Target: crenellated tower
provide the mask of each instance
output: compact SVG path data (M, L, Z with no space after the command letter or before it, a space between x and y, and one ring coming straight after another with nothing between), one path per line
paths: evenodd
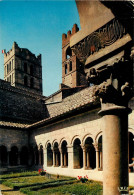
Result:
M6 53L4 53L4 80L10 82L11 84L11 86L13 86L25 89L34 93L40 94L41 96L42 92L42 69L41 54L36 57L36 56L27 49L23 48L20 48L16 42L14 42L11 50Z
M67 32L67 35L65 34L62 35L62 84L68 87L75 87L83 85L87 85L86 77L84 71L84 66L78 59L72 50L71 51L70 44L70 39L73 35L79 31L77 24L74 24L73 29L72 27L72 32L70 31Z

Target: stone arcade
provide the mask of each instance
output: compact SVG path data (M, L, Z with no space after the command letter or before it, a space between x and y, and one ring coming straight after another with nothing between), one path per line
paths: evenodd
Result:
M42 96L42 74L41 55L36 56L27 49L22 49L14 42L11 50L4 54L4 81L0 80L0 162L2 171L10 170L21 167L32 167L36 169L43 167L50 173L67 175L76 177L79 175L87 175L90 179L102 181L104 175L104 194L119 194L118 187L128 186L128 166L129 168L129 184L134 185L134 103L133 90L134 84L133 80L134 68L133 60L134 56L132 21L133 7L132 1L109 2L105 1L76 1L77 6L80 18L81 31L75 23L72 30L62 35L62 82L58 91L48 97ZM129 159L128 156L128 146L129 148Z

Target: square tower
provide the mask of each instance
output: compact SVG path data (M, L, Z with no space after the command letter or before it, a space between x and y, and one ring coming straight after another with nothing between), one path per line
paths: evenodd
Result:
M23 48L20 48L16 42L14 42L11 50L6 53L5 51L4 56L4 80L10 82L11 84L11 86L13 86L25 89L30 91L34 93L42 94L42 69L41 58L41 54L36 57L36 56L27 49Z
M77 24L74 24L74 25L72 29L72 33L71 31L68 31L67 35L65 34L62 35L62 84L63 84L68 87L73 88L78 86L87 85L86 74L85 76L84 68L84 64L81 63L76 56L72 50L71 51L70 44L70 39L75 33L79 31L79 27L78 29Z

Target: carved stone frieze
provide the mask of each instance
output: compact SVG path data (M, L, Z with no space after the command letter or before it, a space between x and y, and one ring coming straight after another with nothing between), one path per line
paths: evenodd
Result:
M120 23L117 19L114 19L108 23L104 26L86 37L81 41L72 47L71 48L76 55L79 60L83 63L85 63L86 59L92 54L95 52L99 51L100 49L110 45L114 43L114 42L122 37L125 33L125 29Z

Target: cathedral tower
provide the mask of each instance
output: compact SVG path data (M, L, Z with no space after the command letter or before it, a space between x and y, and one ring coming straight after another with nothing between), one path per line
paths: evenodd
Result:
M14 42L11 50L6 53L5 51L4 56L4 80L5 80L11 83L11 86L13 86L25 89L30 91L34 93L42 94L42 69L41 58L41 54L36 57L36 56L27 49L20 48L16 42Z

